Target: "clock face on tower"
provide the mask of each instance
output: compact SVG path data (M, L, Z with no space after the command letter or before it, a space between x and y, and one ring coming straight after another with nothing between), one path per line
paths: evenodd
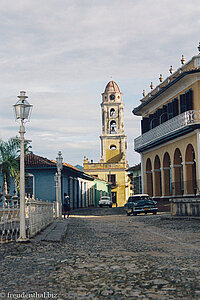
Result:
M110 100L115 100L115 95L113 94L110 95Z

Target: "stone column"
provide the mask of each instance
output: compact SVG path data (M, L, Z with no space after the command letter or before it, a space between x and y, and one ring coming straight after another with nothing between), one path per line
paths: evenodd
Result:
M172 195L175 196L182 196L181 185L181 176L180 174L182 165L171 165L172 173Z
M70 180L69 185L70 183L70 190L69 188L70 192L70 196L69 194L70 200L70 207L73 208L74 206L73 191L73 177L70 176L69 178Z
M146 176L146 181L144 185L144 190L142 191L146 194L149 194L149 196L153 196L153 180L152 171L146 171L145 175L146 174L145 178Z
M161 189L160 174L160 169L154 169L153 171L152 169L153 175L153 197L157 197L161 196Z
M85 184L83 180L82 182L82 206L84 209L85 205Z
M142 189L142 193L144 193L144 169L143 162L143 158L142 154L140 154L141 162L141 181Z
M78 204L78 208L82 207L81 206L81 202L80 204L81 200L81 181L79 177L77 180L77 184L78 190L77 190Z
M74 178L74 184L73 182L74 188L74 208L75 208L79 207L77 205L78 198L77 189L77 178Z
M193 172L192 167L194 163L193 161L191 162L182 162L183 168L184 187L184 195L187 195L194 196L194 188L193 183L194 185L193 178Z
M170 169L169 167L165 167L160 169L161 170L161 174L162 188L162 195L163 197L170 196Z
M80 181L80 206L82 209L83 205L83 183L81 179Z
M88 207L88 183L86 181L86 189L85 193L86 201L85 200L86 204L86 207Z
M175 196L175 170L173 165L171 165L170 168L171 168L172 176L172 196Z

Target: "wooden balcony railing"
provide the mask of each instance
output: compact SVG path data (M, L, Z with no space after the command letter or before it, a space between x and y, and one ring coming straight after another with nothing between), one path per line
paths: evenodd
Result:
M135 151L139 152L146 147L147 147L154 142L155 143L161 139L161 138L165 138L173 133L175 133L182 129L192 125L199 124L200 126L200 110L189 110L167 121L152 129L138 137L134 140L134 147Z

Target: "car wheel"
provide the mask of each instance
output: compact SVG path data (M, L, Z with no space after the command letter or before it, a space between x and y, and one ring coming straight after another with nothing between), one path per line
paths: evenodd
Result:
M130 216L130 213L128 212L126 212L127 216Z
M157 211L153 212L154 215L158 214L157 213Z
M135 212L133 212L133 216L136 216L138 214Z

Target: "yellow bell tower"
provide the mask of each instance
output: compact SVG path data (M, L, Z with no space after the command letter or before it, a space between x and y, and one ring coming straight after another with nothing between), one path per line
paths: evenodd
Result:
M110 81L107 85L103 94L102 95L102 101L101 105L102 111L102 135L100 136L101 142L101 158L103 162L110 163L116 163L122 160L125 162L126 158L127 138L124 132L123 114L124 106L122 99L122 94L118 86L114 81Z
M102 93L102 100L101 104L102 116L102 133L100 137L101 143L101 158L99 163L94 163L92 159L90 163L85 155L83 165L84 166L83 171L98 178L102 180L108 181L111 185L111 193L113 204L113 206L123 206L126 202L129 196L130 192L130 183L127 170L129 166L126 160L127 138L124 132L124 123L123 119L124 111L124 106L122 98L122 94L118 86L114 81L110 81L106 86L104 93Z

